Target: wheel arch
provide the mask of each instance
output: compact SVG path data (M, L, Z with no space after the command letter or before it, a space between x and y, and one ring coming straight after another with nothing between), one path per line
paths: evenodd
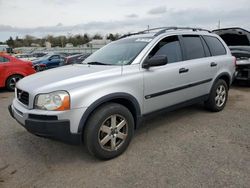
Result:
M13 76L15 75L19 75L20 76L25 77L26 75L22 73L11 73L13 74L8 74L10 75L6 76L4 84L5 84L4 87L6 87L8 79Z
M102 97L97 100L90 105L84 113L80 121L78 129L78 133L83 133L85 125L88 120L88 119L90 116L94 111L96 109L102 105L106 103L111 102L117 103L122 105L129 109L129 110L132 114L134 118L135 124L135 129L139 123L141 115L141 111L139 103L136 98L131 95L132 94L124 93L113 93L115 94L110 94Z
M213 83L213 85L220 79L224 80L227 84L227 85L229 89L232 82L232 80L230 74L226 72L222 72L224 73L220 73L216 78Z

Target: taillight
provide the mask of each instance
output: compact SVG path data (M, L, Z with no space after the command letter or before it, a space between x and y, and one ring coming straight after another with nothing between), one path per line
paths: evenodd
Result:
M46 67L46 64L41 64L38 66L42 67Z

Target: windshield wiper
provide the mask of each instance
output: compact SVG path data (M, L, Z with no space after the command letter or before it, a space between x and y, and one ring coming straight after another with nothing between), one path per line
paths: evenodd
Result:
M93 65L108 65L110 64L106 64L101 62L89 62L86 64Z

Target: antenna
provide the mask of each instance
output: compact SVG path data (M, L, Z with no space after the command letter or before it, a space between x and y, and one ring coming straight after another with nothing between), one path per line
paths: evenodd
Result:
M221 23L219 18L218 25L218 29L222 28L221 27Z

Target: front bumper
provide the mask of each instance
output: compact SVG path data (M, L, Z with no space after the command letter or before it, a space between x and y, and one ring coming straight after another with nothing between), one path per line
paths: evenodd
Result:
M65 119L66 120L58 120L57 116L43 115L28 114L26 118L21 118L22 114L23 115L21 111L17 110L12 104L8 107L10 115L29 132L38 136L54 139L62 141L67 143L74 144L80 144L82 141L81 133L71 133L70 126L70 121Z

